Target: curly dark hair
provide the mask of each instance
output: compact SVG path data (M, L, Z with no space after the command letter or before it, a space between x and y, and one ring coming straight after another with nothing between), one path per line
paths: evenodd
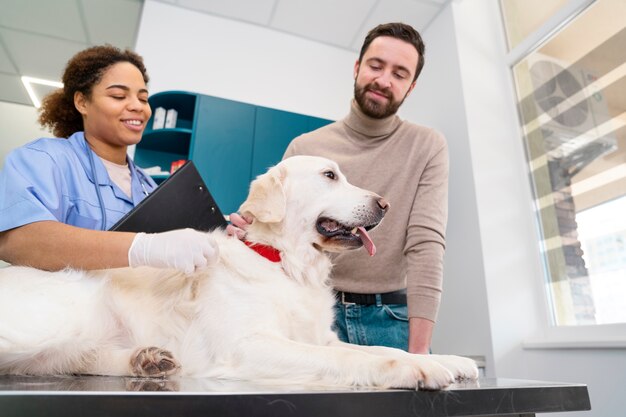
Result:
M418 61L413 81L417 79L422 70L424 63L425 45L419 33L410 25L402 23L394 22L379 25L369 31L360 50L359 61L360 62L369 46L375 38L382 36L386 36L399 39L409 43L415 47L418 53Z
M78 131L84 130L82 116L74 106L74 96L77 91L83 93L87 98L91 97L93 86L99 82L108 68L113 65L120 62L129 62L139 69L142 74L145 83L148 83L149 79L142 57L129 49L123 50L107 44L102 46L94 46L77 53L68 62L65 68L62 79L64 86L47 95L43 100L39 112L39 122L43 128L50 128L54 135L61 138L66 138Z

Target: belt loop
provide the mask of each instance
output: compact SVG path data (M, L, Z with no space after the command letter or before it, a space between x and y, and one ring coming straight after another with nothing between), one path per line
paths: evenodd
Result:
M381 307L382 305L382 298L381 294L377 293L376 295L375 293L376 305L377 307Z
M345 292L341 291L340 290L341 296L341 303L344 305L355 305L355 303L351 302L347 302L345 299Z

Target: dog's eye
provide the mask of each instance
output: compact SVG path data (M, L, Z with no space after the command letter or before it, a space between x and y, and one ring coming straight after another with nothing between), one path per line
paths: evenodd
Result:
M328 178L332 180L336 179L336 176L334 172L329 170L330 171L326 171L322 174Z

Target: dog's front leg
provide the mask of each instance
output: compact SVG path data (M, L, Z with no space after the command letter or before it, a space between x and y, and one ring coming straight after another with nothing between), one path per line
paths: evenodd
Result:
M79 373L95 375L126 376L161 377L171 375L179 371L180 365L169 351L155 347L148 347L146 348L120 349L97 350L85 361Z
M426 361L433 361L440 364L450 371L456 380L474 380L478 378L478 369L475 362L468 358L451 355L427 355L411 354L400 349L380 346L365 346L346 343L335 338L330 344L332 346L337 346L386 357L401 360L409 360L419 362L423 364Z
M454 381L452 374L437 362L413 360L408 356L400 355L396 357L377 354L344 346L323 346L296 342L280 336L272 335L258 335L238 344L245 348L236 350L238 365L228 377L259 380L263 379L293 383L304 383L335 386L373 386L380 387L442 389Z

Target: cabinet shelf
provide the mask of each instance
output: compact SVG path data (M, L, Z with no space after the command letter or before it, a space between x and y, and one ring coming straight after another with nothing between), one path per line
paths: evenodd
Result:
M141 141L141 148L148 150L181 154L187 154L189 151L190 142L193 131L192 129L182 128L163 128L165 129L150 130L146 130Z

